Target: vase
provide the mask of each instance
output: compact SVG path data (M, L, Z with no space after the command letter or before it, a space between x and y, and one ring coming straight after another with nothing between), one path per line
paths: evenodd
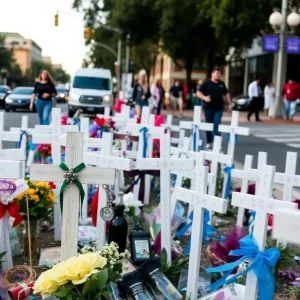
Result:
M24 220L24 226L22 232L22 241L19 241L22 243L23 247L23 254L25 257L29 257L29 246L31 249L31 254L32 258L39 258L40 252L39 245L38 245L40 230L40 224L39 220L30 220L30 227L28 226L28 222Z

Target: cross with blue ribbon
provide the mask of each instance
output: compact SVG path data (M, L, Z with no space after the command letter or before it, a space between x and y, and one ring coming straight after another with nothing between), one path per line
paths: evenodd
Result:
M202 242L205 246L206 245L208 244L207 239L213 239L217 241L224 241L225 237L221 235L220 231L216 228L213 226L209 224L210 219L210 215L208 210L206 209L205 208L204 213L203 229ZM179 238L183 236L189 229L192 225L193 221L193 211L190 212L189 218L191 222L190 222L184 226L181 230L177 232L176 237L177 238ZM190 236L186 247L184 251L185 256L186 255L190 252L191 240L191 236Z
M193 150L194 152L198 152L198 146L197 148L198 144L197 133L199 134L200 139L202 142L201 146L201 150L204 150L204 137L202 132L198 126L199 125L193 124L192 129L193 146Z
M146 158L147 156L148 139L148 128L146 127L144 127L142 128L138 131L143 133L143 158Z
M233 166L225 166L223 169L224 173L228 175L225 188L225 193L224 197L227 201L229 199L231 187L231 173L233 168L234 170L234 164L231 165Z
M274 294L275 288L275 284L274 275L272 269L276 264L281 254L277 248L271 248L264 251L259 250L257 243L255 239L252 235L247 235L239 241L240 249L230 251L229 255L232 256L242 257L234 262L225 264L221 266L205 269L209 273L220 272L224 273L223 277L218 281L210 285L211 292L224 285L234 281L238 277L247 273L252 270L257 278L258 282L259 300L272 300ZM228 279L227 278L234 270L242 264L249 260L253 261L245 270L233 276Z

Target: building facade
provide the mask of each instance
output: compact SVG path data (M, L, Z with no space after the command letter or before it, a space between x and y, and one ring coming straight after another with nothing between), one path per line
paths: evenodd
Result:
M16 62L20 67L24 75L26 70L30 68L32 61L42 61L42 48L38 45L33 40L24 38L23 36L18 33L0 33L0 34L5 36L5 47L8 49L13 49L14 59L15 57Z

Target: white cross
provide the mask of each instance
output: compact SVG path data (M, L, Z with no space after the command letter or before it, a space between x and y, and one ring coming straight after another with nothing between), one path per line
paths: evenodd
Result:
M173 131L179 134L179 137L171 137L171 144L175 144L179 147L182 147L183 145L183 141L185 137L185 130L179 128L181 127L177 125L172 125L173 116L171 115L167 115L167 117L166 124L161 124L161 127L165 128L167 133L171 135Z
M274 182L283 185L283 201L291 202L293 198L293 187L300 187L300 175L295 175L296 171L297 159L297 153L295 152L287 152L286 161L285 172L283 173L276 172Z
M9 216L7 212L6 214L0 221L0 234L1 238L0 247L0 253L7 252L3 258L2 263L2 268L4 272L14 266L13 265L12 256L10 243L9 232L10 227L9 224ZM0 161L0 179L20 179L24 177L23 168L23 163L20 161ZM1 198L0 201L1 203Z
M115 113L115 116L111 118L117 123L125 123L129 122L134 123L136 122L136 117L132 118L131 117L130 110L130 106L126 105L127 104L122 104L121 109L121 113Z
M90 148L95 148L99 149L101 148L103 143L101 138L92 138L88 135L90 135L89 128L90 130L90 123L89 118L81 117L80 120L80 132L84 133L83 146L83 152L88 152ZM83 223L87 222L88 216L88 187L85 183L83 186L85 193L85 197L82 209L82 213L81 218L83 219Z
M27 134L32 136L33 133L35 133L35 128L28 128L28 117L26 116L22 116L21 127L22 128L12 127L11 126L10 131L22 134L22 131L26 132ZM27 160L26 159L26 151L27 141L27 137L25 134L22 138L21 145L21 149L22 147L24 154L25 152L25 156L24 160ZM30 149L29 148L29 153L26 165L29 166L32 164L34 157L34 151ZM17 160L23 160L23 159L14 159Z
M108 106L104 107L104 115L102 114L97 114L97 117L103 118L107 119L111 117L110 114L110 107L106 107Z
M273 224L272 235L274 239L285 241L291 243L298 244L299 246L300 242L300 238L299 234L300 230L300 212L299 210L295 211L293 211L286 209L281 209L280 211L279 209L273 219Z
M35 125L36 132L32 136L32 142L35 144L51 144L52 157L53 165L59 165L61 162L61 146L66 146L66 133L70 131L78 131L78 125L61 125L61 108L52 108L52 121L51 125ZM57 200L56 199L54 207L54 237L57 242L61 239L61 217L60 202ZM61 187L57 186L57 190ZM58 199L60 197L55 197Z
M258 195L258 188L260 177L260 173L267 163L267 153L265 152L259 152L258 155L257 169L251 169L251 168L253 157L248 156L248 159L246 155L245 161L244 170L240 170L234 169L232 171L232 178L237 178L242 179L243 192L241 189L242 194L243 193L247 193L248 189L249 181L254 181L256 186L255 190L255 194ZM237 226L243 226L243 220L245 212L245 208L241 207L238 207L238 211Z
M234 192L232 198L232 205L249 209L256 211L253 235L257 242L258 246L262 252L265 248L267 230L268 214L276 215L277 210L285 208L293 210L297 209L297 204L285 202L283 201L272 199L272 193L275 171L276 167L272 166L266 165L259 171L259 184L257 188L258 192L255 196L242 193L238 193ZM245 299L250 300L257 299L257 278L252 270L247 275L245 294Z
M240 127L238 126L239 118L239 112L237 111L233 111L232 114L231 120L231 124L229 125L219 125L218 131L220 132L229 133L230 136L228 146L227 154L232 156L234 158L235 142L236 135L241 135L248 136L250 131L249 128L244 127Z
M83 162L92 165L100 166L106 168L110 168L119 170L128 171L132 170L133 166L133 161L130 159L115 157L112 153L113 134L104 132L102 137L103 141L103 147L101 151L101 154L97 154L89 152L83 152ZM101 185L100 189L98 201L97 221L96 234L96 243L99 250L104 246L105 242L106 222L100 218L100 212L103 207L107 206L107 196L104 190Z
M193 131L196 136L195 140L192 136L192 150L196 149L196 152L200 151L199 150L199 146L204 142L200 140L199 131L200 130L207 131L213 131L213 124L209 123L202 123L201 120L201 116L202 110L201 106L194 106L194 112L193 121L180 121L180 128L185 129L189 129L192 133ZM193 127L197 126L199 130L194 130ZM197 142L196 143L196 144L193 143Z
M172 197L172 202L178 200L186 202L194 206L190 253L189 260L188 280L187 289L187 294L193 300L197 300L198 289L199 273L201 257L202 243L204 212L205 209L216 211L220 213L226 213L227 209L228 201L217 197L208 195L206 194L208 173L208 167L204 166L200 166L196 168L196 184L195 191L188 190L181 187L177 187L173 190Z
M18 142L20 138L20 132L15 132L5 131L4 128L4 112L0 112L0 149L3 149L3 141L5 141Z
M170 191L171 187L170 172L172 170L192 170L194 167L194 159L178 159L170 158L170 134L162 134L160 141L160 158L138 158L136 162L136 169L143 170L160 170L160 195L161 203L160 201L161 217L161 243L162 249L165 248L167 252L168 262L172 261L171 260L171 234L170 236L171 228L171 210ZM141 148L140 144L138 148Z
M64 206L62 220L62 240L61 244L62 250L62 260L68 259L69 257L77 255L78 233L79 200L79 191L75 184L69 183L64 192ZM105 169L97 167L85 167L78 175L78 179L81 184L94 184L99 185L104 184L113 185L115 177L115 169ZM69 169L74 168L82 163L83 137L83 133L77 132L71 132L67 134L66 159L66 164ZM58 166L52 165L32 165L30 172L30 176L31 180L62 182L64 181L64 176L65 172Z

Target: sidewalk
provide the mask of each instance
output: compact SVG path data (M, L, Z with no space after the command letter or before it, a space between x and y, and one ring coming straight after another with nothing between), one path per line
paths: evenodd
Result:
M283 124L300 124L300 111L298 111L295 116L293 121L289 120L270 120L270 118L263 115L263 112L260 113L260 117L261 119L264 123ZM239 114L239 123L249 123L247 119L247 116L248 112L244 111L240 111ZM224 112L222 119L223 122L230 122L231 120L231 114L227 112ZM184 110L184 117L181 119L189 118L193 118L193 110ZM162 110L162 114L164 115L168 115L168 114L172 115L172 110ZM175 117L181 118L182 117L178 117L179 113L175 113ZM255 122L254 120L254 116L252 116L251 121L251 122ZM202 118L204 121L204 116L202 113Z

